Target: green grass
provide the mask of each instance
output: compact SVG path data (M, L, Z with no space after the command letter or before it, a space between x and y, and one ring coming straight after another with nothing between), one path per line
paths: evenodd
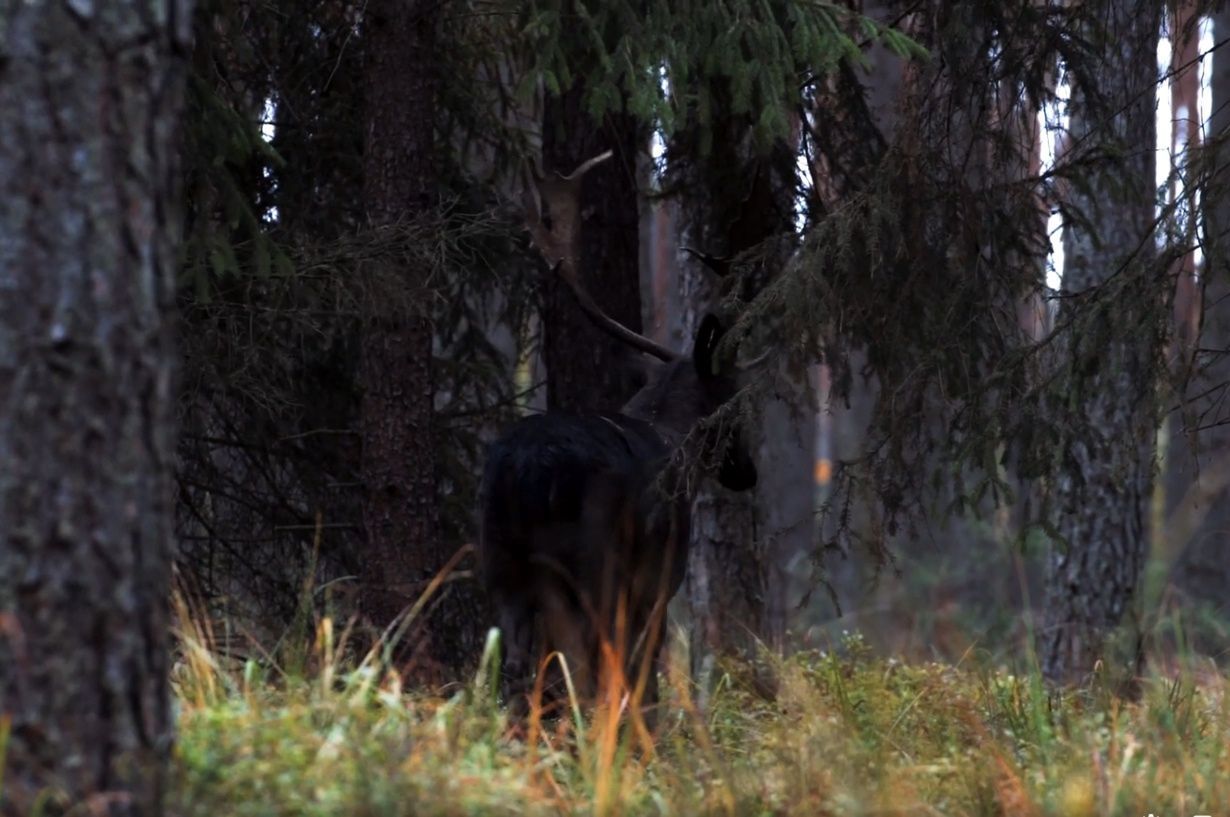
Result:
M1097 685L1060 694L1048 691L1035 674L933 663L903 663L876 656L854 635L833 652L799 654L771 666L776 692L771 701L746 667L729 668L701 714L685 678L671 677L664 692L669 704L650 749L607 713L524 729L511 724L494 701L488 672L447 696L409 689L373 656L345 660L344 640L326 618L316 624L316 643L294 672L263 669L254 661L226 667L213 650L206 633L190 624L181 629L182 658L175 670L179 728L171 812L186 815L775 815L1183 815L1224 813L1230 798L1226 678L1213 669L1144 679L1140 701L1127 703Z

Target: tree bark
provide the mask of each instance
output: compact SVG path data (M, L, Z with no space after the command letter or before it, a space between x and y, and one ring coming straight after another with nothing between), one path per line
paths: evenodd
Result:
M433 408L434 390L432 351L433 332L428 299L428 269L401 269L392 260L373 261L366 302L360 376L363 400L360 418L366 547L362 576L364 611L377 626L386 626L417 601L453 555L439 536ZM437 87L435 50L438 4L424 0L375 0L367 6L365 88L368 107L364 167L369 226L379 233L389 233L430 211L435 201L434 128ZM466 585L449 581L434 592L430 613L411 623L396 652L414 660L413 667L424 678L439 679L475 657L477 642L477 595ZM411 310L404 292L423 293Z
M811 541L811 516L792 513L812 500L814 410L791 416L785 401L766 401L755 429L749 428L745 438L756 459L760 482L754 494L729 492L711 479L701 484L694 503L686 595L691 622L691 664L704 698L719 660L725 656L751 657L759 639L778 646L784 638L788 576L781 568L800 539ZM693 165L676 171L684 176L679 243L719 258L732 258L792 232L793 152L787 144L776 145L770 155L751 155L743 141L748 123L729 119L715 124L711 154L702 155L683 133L680 152L696 150L688 159ZM692 259L682 265L679 281L683 336L690 339L701 315L717 301L714 274ZM749 299L776 273L781 254L771 249L738 284ZM770 497L777 509L760 531L757 498Z
M192 3L180 1L130 4L9 3L0 18L0 340L0 719L10 721L0 813L29 813L40 790L50 790L57 805L86 803L90 813L160 815L173 732L168 683L170 570L173 553L172 487L176 361L173 315L180 212L179 127Z
M1227 253L1230 248L1230 201L1224 184L1230 151L1224 140L1230 132L1230 55L1224 45L1211 54L1212 109L1210 114L1208 185L1202 190L1205 262L1199 271L1204 281L1188 312L1175 311L1178 325L1200 325L1199 334L1187 334L1184 361L1191 354L1193 369L1183 410L1167 419L1173 431L1168 447L1167 523L1163 532L1172 559L1170 579L1186 601L1201 601L1215 606L1223 614L1228 609L1224 591L1230 580L1230 566L1225 539L1230 528L1230 504L1225 501L1230 482L1230 409L1225 398L1230 382L1230 358L1216 351L1230 348L1230 328L1225 308L1230 287L1227 277ZM1220 44L1230 38L1230 6L1213 13L1213 37ZM1220 653L1220 643L1200 644L1199 633L1191 633L1195 638L1194 647ZM1194 99L1188 102L1193 125L1198 124ZM1180 53L1194 54L1196 44L1190 41ZM1186 79L1195 86L1195 70ZM1184 64L1178 52L1173 63Z
M579 83L558 97L548 96L544 112L543 151L545 171L568 175L582 162L609 149L615 153L612 159L589 172L582 181L581 280L609 315L635 331L642 331L639 267L639 231L636 163L641 130L631 114L613 113L596 123L583 107L584 84ZM547 370L547 407L575 411L618 410L644 382L631 362L636 354L601 330L582 312L570 290L553 276L547 278L544 317L544 357Z
M1074 77L1071 107L1073 145L1116 143L1124 148L1122 156L1090 167L1086 186L1073 192L1068 204L1084 213L1091 229L1070 222L1065 229L1064 290L1079 296L1065 300L1056 325L1074 320L1064 351L1068 376L1062 402L1073 409L1069 434L1061 452L1055 490L1055 528L1063 539L1053 545L1047 572L1048 602L1045 624L1038 638L1043 673L1053 680L1074 681L1094 669L1111 631L1119 625L1130 606L1146 552L1144 513L1151 491L1156 422L1155 380L1165 317L1164 275L1154 272L1150 254L1154 175L1154 87L1160 5L1146 0L1110 0L1086 6L1105 29L1092 33L1101 50L1096 68ZM1120 286L1111 299L1094 290L1100 286Z

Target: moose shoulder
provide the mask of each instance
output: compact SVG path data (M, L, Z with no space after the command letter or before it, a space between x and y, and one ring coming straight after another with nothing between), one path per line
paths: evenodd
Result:
M717 479L733 491L754 487L757 472L736 429L690 434L735 393L736 383L715 355L723 330L717 318L709 314L697 330L691 359L671 359L657 367L644 387L616 414L581 415L550 413L525 418L510 428L489 450L481 487L480 572L504 640L504 694L520 708L541 656L556 650L565 658L579 694L589 698L614 669L629 688L643 683L642 701L652 705L657 696L654 668L664 640L666 605L682 584L687 561L692 481L684 472L684 446L704 463L714 463ZM559 684L558 662L551 662L547 692Z

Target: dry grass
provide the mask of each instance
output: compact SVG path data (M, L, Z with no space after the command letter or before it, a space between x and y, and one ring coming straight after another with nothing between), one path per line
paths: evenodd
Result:
M327 618L315 622L315 643L298 671L277 670L273 657L225 665L212 645L212 634L181 605L181 656L174 678L180 712L172 812L187 815L709 815L1187 815L1220 813L1230 799L1226 678L1215 671L1145 679L1141 701L1131 704L1096 686L1060 694L1047 691L1036 675L929 663L907 664L875 657L855 635L833 652L800 654L772 666L777 691L772 700L757 694L746 668L732 667L701 714L685 677L669 678L668 711L649 750L611 707L583 719L577 714L527 730L510 723L494 698L493 641L474 682L446 697L409 689L374 653L347 659L346 639Z

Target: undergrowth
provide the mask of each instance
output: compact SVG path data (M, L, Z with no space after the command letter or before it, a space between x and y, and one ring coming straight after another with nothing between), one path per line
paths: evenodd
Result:
M315 621L315 645L287 667L273 656L227 663L215 648L209 628L180 606L179 662L174 673L179 728L169 812L184 815L734 815L1188 815L1221 813L1230 797L1225 677L1213 669L1144 678L1139 701L1125 701L1097 683L1062 693L1048 689L1036 674L970 664L906 663L874 656L856 634L831 651L801 653L773 662L771 692L763 684L763 671L730 666L701 712L685 677L671 675L653 743L645 743L608 713L514 724L496 700L493 639L476 678L446 694L411 689L373 653L356 656L328 618Z

